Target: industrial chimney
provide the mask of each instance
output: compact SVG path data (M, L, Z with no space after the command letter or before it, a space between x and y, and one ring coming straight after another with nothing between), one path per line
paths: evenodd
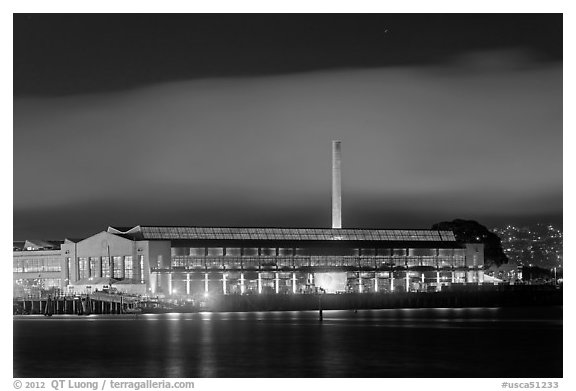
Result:
M342 228L341 215L341 141L332 141L332 228L336 228L338 229Z

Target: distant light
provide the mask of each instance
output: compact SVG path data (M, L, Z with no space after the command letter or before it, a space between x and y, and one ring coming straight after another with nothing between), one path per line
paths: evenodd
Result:
M205 292L204 295L205 298L208 298L209 294L208 292Z

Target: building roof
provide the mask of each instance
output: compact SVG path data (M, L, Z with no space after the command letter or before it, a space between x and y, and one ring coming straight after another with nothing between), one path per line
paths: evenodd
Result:
M77 243L85 239L86 238L72 238L66 237L64 241L64 243Z
M118 226L109 226L109 230L111 229L119 232L123 232L131 230L134 227Z
M60 247L63 242L64 241L47 241L35 239L30 239L25 241L25 243L23 247L24 250L30 249L35 250L45 250L60 249Z
M307 228L236 228L214 227L180 227L158 226L137 226L122 232L118 228L109 227L107 232L120 235L130 235L140 240L274 240L291 240L333 241L339 240L346 241L412 241L456 242L453 231L446 231L415 229L329 229Z

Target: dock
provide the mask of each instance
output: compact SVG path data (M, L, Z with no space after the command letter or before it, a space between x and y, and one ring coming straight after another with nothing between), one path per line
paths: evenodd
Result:
M14 314L20 314L71 315L108 314L117 314L130 313L139 307L139 298L132 296L128 296L113 294L102 292L80 295L61 295L42 297L34 297L14 298L13 303Z

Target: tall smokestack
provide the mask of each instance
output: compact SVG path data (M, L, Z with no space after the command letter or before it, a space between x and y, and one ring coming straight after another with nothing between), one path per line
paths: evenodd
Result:
M332 228L342 228L341 215L341 141L332 141Z

